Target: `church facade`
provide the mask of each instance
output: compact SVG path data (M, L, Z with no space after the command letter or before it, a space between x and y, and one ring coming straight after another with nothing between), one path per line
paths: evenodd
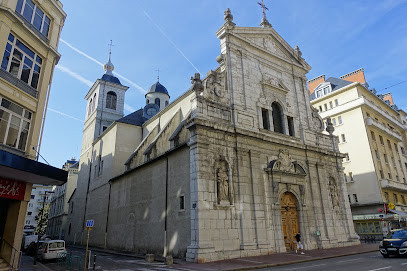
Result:
M295 249L295 235L300 232L306 249L320 249L357 244L343 175L342 156L338 149L336 136L322 134L324 125L316 110L310 106L306 75L311 68L303 58L299 47L293 48L278 34L264 16L260 27L237 27L229 8L225 13L225 23L216 33L220 41L220 54L217 58L219 66L201 79L199 73L191 78L191 88L168 105L169 95L164 86L155 84L146 95L147 106L127 116L123 116L124 93L126 89L111 73L113 66L110 61L105 65L106 75L97 81L86 97L90 108L85 124L77 189L71 198L66 239L73 243L83 243L85 239L84 227L87 219L95 219L95 226L91 233L90 245L106 248L183 257L192 262L201 262L282 252ZM109 92L117 98L107 98ZM110 108L114 100L115 110Z

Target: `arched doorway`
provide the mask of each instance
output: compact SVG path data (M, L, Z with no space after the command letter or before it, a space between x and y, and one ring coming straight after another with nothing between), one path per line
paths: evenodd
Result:
M284 238L285 245L287 250L294 250L296 247L296 241L294 237L299 231L298 213L296 203L296 199L293 194L289 192L285 192L281 197L280 206L281 204L282 223Z

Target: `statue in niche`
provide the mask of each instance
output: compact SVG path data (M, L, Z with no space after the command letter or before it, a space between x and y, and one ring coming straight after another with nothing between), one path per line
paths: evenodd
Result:
M329 192L333 207L339 207L339 192L336 184L334 179L332 178L330 178L329 183Z
M221 160L217 162L216 170L217 190L217 197L218 203L225 201L230 202L229 189L229 175L228 164L225 160Z

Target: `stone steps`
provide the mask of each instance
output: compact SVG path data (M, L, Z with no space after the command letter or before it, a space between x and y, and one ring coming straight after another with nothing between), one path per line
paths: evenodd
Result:
M9 266L6 261L2 258L0 258L0 271L7 271L11 270L9 268Z

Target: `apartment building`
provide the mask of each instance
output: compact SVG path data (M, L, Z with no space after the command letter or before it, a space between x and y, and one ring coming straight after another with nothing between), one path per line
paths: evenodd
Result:
M375 89L369 87L362 68L338 78L331 77L326 80L324 75L313 79L308 82L311 103L318 111L325 123L329 116L335 128L334 134L338 137L340 151L347 155L343 161L344 171L344 176L348 192L348 199L350 203L356 231L361 235L380 236L382 232L382 220L389 220L392 227L399 227L399 221L405 220L407 209L407 186L406 177L407 173L406 132L406 113L394 104L391 93L381 94L377 93ZM384 211L385 204L393 203L395 206L394 210L389 210L390 214L386 215Z
M69 207L68 201L71 197L75 190L77 185L79 162L72 158L71 160L67 160L63 166L63 170L67 171L68 175L67 182L61 186L54 187L53 193L50 204L50 209L48 217L47 234L53 238L58 239L65 239L66 232L70 230L70 228L67 224L67 219Z
M28 203L31 199L31 195L33 184L48 185L60 185L66 182L67 172L57 168L36 161L40 149L42 132L47 104L50 92L53 71L60 58L58 51L58 43L66 15L59 0L7 0L0 2L0 49L2 53L0 68L0 258L4 259L11 268L16 268L20 253L20 249Z

